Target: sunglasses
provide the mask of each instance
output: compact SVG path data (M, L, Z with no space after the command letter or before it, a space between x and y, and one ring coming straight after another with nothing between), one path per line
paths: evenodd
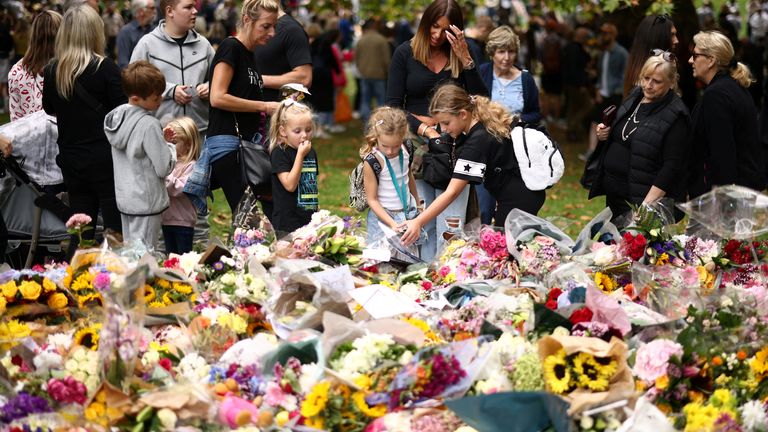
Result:
M652 26L656 25L658 23L662 24L664 23L671 18L669 14L664 14L660 15L657 15L654 19Z
M663 60L667 61L668 62L675 63L677 60L676 56L673 52L666 51L659 49L655 49L651 50L651 55L656 56L662 56Z
M697 58L702 56L705 57L711 58L713 56L703 53L698 53L694 51L692 54L692 57L694 61L698 59Z

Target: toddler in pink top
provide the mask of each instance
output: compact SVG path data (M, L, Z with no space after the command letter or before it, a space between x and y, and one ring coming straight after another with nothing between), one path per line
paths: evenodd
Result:
M197 215L195 207L183 191L188 178L193 170L195 162L199 156L201 148L201 139L195 123L190 117L180 117L170 122L164 130L166 140L175 144L177 153L177 163L170 175L166 177L165 182L170 201L170 206L162 215L162 230L164 238L166 253L173 253L182 254L192 250L194 230Z

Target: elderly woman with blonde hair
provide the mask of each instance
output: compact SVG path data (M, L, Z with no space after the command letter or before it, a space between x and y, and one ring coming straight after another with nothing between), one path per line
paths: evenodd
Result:
M500 103L512 113L519 115L521 121L530 124L537 124L541 119L539 100L539 92L532 74L526 70L521 69L516 63L520 47L520 39L510 26L502 26L490 32L486 45L486 51L492 62L479 66L479 72L490 94L491 100ZM496 209L496 201L486 189L483 184L478 184L476 188L482 223L490 225Z
M685 183L680 180L685 178L690 150L689 132L690 118L688 110L676 92L678 80L676 57L668 51L653 50L652 56L647 59L640 73L640 85L632 90L619 109L612 125L600 123L597 127L598 146L591 156L588 165L596 158L601 161L598 175L591 187L589 198L601 195L606 195L606 206L612 209L614 219L631 210L631 206L654 202L667 196L677 201L685 199Z
M693 66L693 76L707 86L693 112L693 139L696 146L693 153L692 170L689 187L691 197L699 196L717 185L737 184L761 191L766 185L764 155L760 142L756 107L747 89L753 81L748 67L736 60L733 47L727 37L718 32L708 31L695 34L693 52L688 62Z

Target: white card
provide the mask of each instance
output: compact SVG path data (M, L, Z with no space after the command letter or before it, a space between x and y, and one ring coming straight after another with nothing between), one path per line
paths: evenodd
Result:
M379 319L393 317L402 314L423 312L423 309L415 302L403 294L382 285L371 285L366 287L355 289L349 292L350 296L375 319Z
M333 291L345 294L344 302L349 301L349 296L345 293L355 289L354 281L348 265L342 266L311 274L312 277L324 288L329 291Z

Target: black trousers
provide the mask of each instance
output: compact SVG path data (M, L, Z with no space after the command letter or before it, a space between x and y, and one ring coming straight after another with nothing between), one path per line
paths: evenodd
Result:
M5 262L6 251L8 242L8 233L6 225L3 217L0 213L0 264Z
M241 172L238 159L238 151L232 151L214 162L211 167L211 191L221 187L232 213L234 213L243 195L245 189L245 185L241 178Z
M497 203L496 211L494 217L494 222L496 226L503 227L507 217L511 210L517 208L535 216L543 205L546 199L546 193L544 190L538 191L532 191L528 189L522 179L518 177L512 177L496 197Z
M95 226L98 215L101 213L105 230L109 229L122 234L122 225L120 213L117 207L115 195L114 176L103 176L96 178L81 178L77 175L73 175L62 170L64 181L68 192L69 204L72 213L84 213L91 217L92 221L91 225L94 229L86 231L83 235L83 239L93 239L95 234ZM71 258L77 248L78 242L77 236L71 236L67 259Z

